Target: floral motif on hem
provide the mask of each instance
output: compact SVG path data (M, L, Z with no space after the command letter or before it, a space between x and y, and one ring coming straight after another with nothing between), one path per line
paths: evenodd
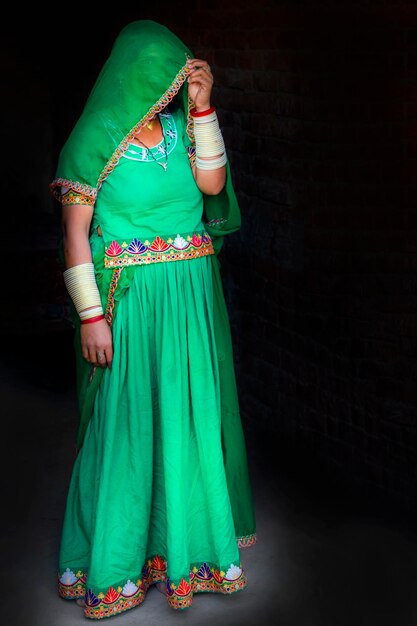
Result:
M242 590L246 587L247 583L246 575L241 567L233 564L225 572L216 567L210 567L208 563L203 563L198 569L195 565L190 572L189 582L183 578L177 586L171 583L169 577L166 582L167 596L168 602L173 609L185 609L191 607L194 593L203 592L210 592L228 594L234 593Z
M124 241L120 243L117 241L113 241L105 248L104 267L109 268L122 267L128 265L136 265L149 264L157 262L164 262L185 260L203 256L210 254L215 254L211 238L204 230L202 233L196 232L186 237L179 234L173 237L167 237L163 238L159 235L154 238L152 242L147 239L142 242L137 237L128 242Z
M249 535L243 536L237 538L238 542L238 547L240 548L244 548L249 547L256 544L257 542L257 537L256 533L254 533Z
M66 568L62 575L58 577L58 592L60 596L66 599L76 599L85 595L86 587L86 570L79 570L75 574L70 568Z
M87 572L79 569L76 574L68 567L58 578L58 594L65 599L75 599L83 596L85 603L84 613L87 618L100 619L117 615L142 603L150 586L157 582L165 582L167 592L166 597L169 605L174 609L185 609L191 606L194 593L205 592L211 592L229 594L243 590L247 584L246 576L241 566L231 563L225 572L218 566L205 562L192 566L188 578L182 578L177 585L173 584L167 575L167 562L161 555L157 555L147 561L142 568L141 577L134 582L129 579L123 586L109 587L105 593L101 592L96 595L91 588L87 588Z

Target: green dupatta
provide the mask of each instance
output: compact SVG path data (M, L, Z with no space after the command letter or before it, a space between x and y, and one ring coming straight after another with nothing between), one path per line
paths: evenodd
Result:
M60 154L56 176L50 186L53 195L60 201L62 186L95 200L103 182L117 164L128 145L133 134L175 97L188 119L184 140L192 160L195 148L190 111L193 105L188 97L187 78L190 73L185 61L193 56L191 52L169 29L151 20L140 20L127 25L118 36L89 96L83 111ZM203 223L212 240L217 257L226 235L240 228L240 210L233 187L229 164L227 164L226 185L219 195L204 195L204 208ZM79 337L80 319L70 300L71 314L75 329L74 346L76 354L77 385L80 413L80 420L77 438L77 449L81 447L99 384L104 370L92 367L82 356ZM129 285L135 268L127 267L119 274L104 268L104 243L96 238L90 241L97 282L108 322L116 315L118 302ZM59 243L60 260L64 264L62 237ZM220 263L216 257L215 265L218 273Z
M167 28L151 20L140 20L127 25L118 36L89 96L83 111L60 154L56 176L50 187L54 196L60 201L62 187L67 187L94 200L103 182L114 168L128 146L133 134L175 97L182 108L187 119L184 141L191 158L196 150L189 110L194 106L189 98L186 80L190 72L185 61L193 56L191 51ZM216 254L220 251L224 236L240 228L240 211L233 187L229 165L227 164L227 179L224 189L216 196L204 195L205 228L212 238Z
M167 28L151 20L141 20L129 24L121 31L98 77L81 115L60 154L56 175L50 187L55 198L61 200L61 186L86 195L93 205L103 182L117 164L134 133L175 97L188 121L183 139L189 153L191 164L195 158L195 144L190 113L193 103L188 97L187 77L190 71L186 64L187 58L193 58L191 51ZM244 436L239 414L228 311L225 304L218 256L225 236L239 229L241 224L240 211L232 183L230 168L227 162L225 188L216 196L204 194L203 223L213 242L215 255L211 255L213 267L214 309L215 331L221 380L222 442L227 476L238 537L249 536L252 543L255 524L247 467ZM93 409L95 397L105 370L91 365L82 356L80 337L80 319L70 299L71 316L74 326L74 346L76 358L77 392L79 411L79 422L76 446L80 450ZM104 239L91 233L90 242L96 278L107 320L110 325L117 312L118 303L128 287L136 267L129 266L112 270L104 268ZM59 256L64 267L63 242L62 237L59 242Z

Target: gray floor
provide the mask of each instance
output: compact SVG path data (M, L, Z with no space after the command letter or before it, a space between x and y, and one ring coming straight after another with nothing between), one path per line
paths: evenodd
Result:
M239 626L264 624L271 620L282 626L417 626L417 537L412 524L397 522L355 499L331 489L317 488L326 481L326 475L306 471L306 481L295 478L281 465L277 465L253 432L247 430L249 459L257 514L258 544L241 552L249 583L245 590L231 597L208 594L195 594L192 608L183 612L174 612L156 589L151 589L142 605L117 617L103 620L116 626L146 625L157 626L185 624ZM75 626L86 622L81 609L74 603L58 598L55 585L55 564L67 488L73 461L76 407L71 386L58 390L48 385L33 363L29 366L21 357L21 369L0 368L4 425L3 434L4 449L2 522L4 528L1 538L3 561L2 582L3 593L2 622L8 626Z

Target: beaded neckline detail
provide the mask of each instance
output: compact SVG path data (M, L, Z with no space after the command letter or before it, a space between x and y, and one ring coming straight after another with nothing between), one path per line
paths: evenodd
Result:
M126 159L135 161L144 162L164 161L169 154L173 151L177 143L178 135L177 127L173 116L169 110L165 109L166 110L158 114L159 115L165 139L164 138L156 145L149 148L142 147L132 143L130 143L126 151L122 156Z

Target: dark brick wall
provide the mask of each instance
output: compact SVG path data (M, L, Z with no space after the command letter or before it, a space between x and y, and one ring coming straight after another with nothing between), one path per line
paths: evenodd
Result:
M77 117L115 37L122 26L132 19L153 18L171 27L198 55L209 60L216 78L215 97L242 210L242 230L229 237L221 256L224 285L231 319L242 413L248 433L259 433L282 454L285 448L328 469L356 485L417 509L417 180L417 5L391 0L376 2L241 1L197 0L183 8L161 1L156 7L83 19L82 45L71 46L63 42L60 29L19 22L20 52L24 41L28 47L19 61L43 70L36 97L47 101L50 123L40 116L48 141L36 145L37 164L44 159L49 173L51 144L57 152ZM25 127L20 124L17 138L25 139ZM20 192L30 191L23 177Z
M245 421L270 439L272 432L283 448L292 441L299 455L304 453L370 493L375 491L413 509L417 502L417 214L416 210L417 104L417 6L399 2L344 2L332 3L269 3L245 4L233 23L226 12L210 14L209 24L200 36L200 53L211 60L218 80L217 99L243 214L243 229L229 240L223 259L223 270L233 328L241 403Z

